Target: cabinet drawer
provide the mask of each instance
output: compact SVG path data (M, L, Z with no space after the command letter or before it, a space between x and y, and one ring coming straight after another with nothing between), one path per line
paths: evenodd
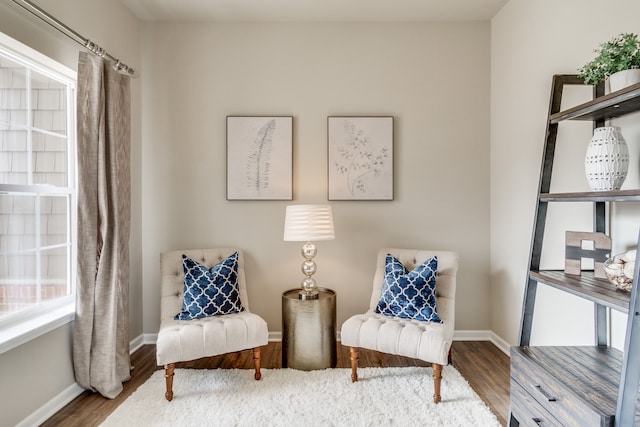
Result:
M615 398L617 390L614 384L603 384L598 375L616 377L607 372L607 365L598 359L600 350L591 348L574 347L513 347L511 351L511 377L524 391L561 424L569 426L603 426L612 425L615 412Z
M511 378L510 389L510 402L512 415L516 418L521 426L529 426L533 427L544 426L561 426L563 425L559 422L522 387L518 382Z

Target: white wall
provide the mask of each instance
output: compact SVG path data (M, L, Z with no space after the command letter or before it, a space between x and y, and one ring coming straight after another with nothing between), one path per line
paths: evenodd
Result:
M137 21L117 0L38 2L55 15L143 72L133 83L133 191L131 335L158 331L158 258L162 250L235 244L246 252L252 310L266 317L271 331L280 331L280 293L299 284L299 244L281 241L285 202L231 202L225 200L225 115L281 114L294 116L294 203L326 202L326 116L331 115L395 115L395 200L391 202L334 202L337 240L318 243L319 282L338 291L338 323L367 306L376 249L384 245L458 250L461 254L457 322L457 330L493 330L499 337L516 344L551 79L553 73L570 73L589 60L596 45L623 31L639 32L640 5L634 0L511 0L490 23L406 24L147 24L140 40ZM0 408L4 421L13 425L73 383L70 355L70 327L64 327L0 356L0 376L3 380ZM590 341L591 307L550 291L541 291L540 300L552 306L536 316L534 342ZM74 69L79 46L32 20L6 2L0 5L0 30ZM567 166L559 182L563 189L587 188L581 178L582 156L591 132L587 127L570 123L561 136L565 142L558 155ZM560 268L563 229L590 226L585 213L559 212L560 221L549 244L552 255L543 262ZM623 225L614 227L615 246L622 250L637 237L636 209L615 207ZM639 158L637 115L620 121L635 160ZM637 160L624 187L637 186L640 180ZM581 92L570 97L577 102L586 95Z
M401 24L186 24L146 23L143 45L143 217L144 332L156 334L159 324L159 255L161 251L203 247L236 246L244 249L251 309L266 319L270 332L281 332L281 292L300 286L301 243L282 241L285 206L290 203L327 203L327 115L391 115L395 117L395 201L380 202L332 202L337 239L318 243L318 283L337 290L337 316L339 325L350 315L367 310L377 249L387 246L456 250L460 253L456 329L481 330L489 329L489 228L489 23ZM294 201L227 201L225 189L226 164L225 117L229 115L290 115L294 117Z
M541 1L510 0L492 20L491 51L491 329L510 344L517 344L530 244L551 84L552 74L575 74L577 69L593 58L593 49L621 32L640 32L640 3L634 0L591 0ZM532 344L593 344L593 305L540 285L534 320ZM560 124L552 191L586 191L588 187L584 175L584 154L591 135L590 123L573 123ZM545 254L542 260L542 268L563 268L564 230L591 231L590 204L585 204L577 208L553 205L549 210L549 217L554 223L545 242ZM615 253L622 252L635 243L638 233L638 206L614 206L617 225L611 231ZM612 125L620 125L630 148L631 164L628 177L623 188L638 188L640 177L638 166L640 155L640 115L613 121ZM586 101L591 96L587 86L569 91L565 108ZM624 331L625 317L616 313L613 326L614 344L620 345L620 336Z
M395 200L391 202L333 202L338 239L318 244L319 284L338 290L338 323L350 315L367 309L376 251L383 246L449 249L461 252L457 329L489 329L488 282L489 160L489 24L321 24L149 25L141 38L138 21L117 0L80 2L68 0L52 3L36 1L57 17L142 72L140 79L132 81L132 214L130 316L131 338L158 331L158 257L162 250L235 244L245 250L253 310L268 319L270 331L280 331L280 292L299 285L300 244L282 242L282 224L286 202L229 202L225 200L225 116L231 114L284 114L294 116L294 203L326 202L326 116L331 115L393 115L395 119ZM0 373L3 383L0 407L4 422L14 425L70 389L74 385L71 355L71 324L0 355ZM75 70L79 46L8 3L0 6L0 30Z
M74 386L71 346L71 327L69 323L25 344L0 355L0 376L2 383L0 390L0 401L1 425L15 425ZM138 19L118 0L59 0L55 2L41 1L34 2L83 35L91 39L134 68L140 68L140 40ZM10 1L0 3L0 31L45 54L72 69L77 69L78 53L82 47L24 12ZM130 298L131 302L130 331L132 339L142 333L141 295L140 240L140 87L140 80L132 80L132 216L131 257L132 261Z
M233 202L225 200L225 115L281 114L294 116L294 203L326 203L326 116L331 115L393 115L395 119L395 200L391 202L333 202L337 240L318 244L319 283L338 290L338 323L367 307L376 249L385 245L459 250L461 258L456 329L461 330L491 330L510 343L516 344L552 73L570 73L591 58L594 47L621 31L638 32L639 4L634 0L567 0L563 2L512 0L489 23L405 24L146 24L140 39L137 20L116 0L36 2L143 73L141 78L133 81L133 128L132 167L133 191L131 335L158 332L158 255L163 250L236 244L245 250L252 310L266 317L271 331L280 331L280 292L299 285L300 244L281 241L285 202ZM3 380L0 408L4 422L15 424L72 384L69 327L64 327L0 356L0 376ZM591 322L591 307L554 292L542 291L539 299L553 306L536 315L534 340L539 343L590 341L592 333L582 327ZM0 6L0 30L75 69L78 46L3 2ZM586 126L570 124L561 135L567 142L558 154L567 164L560 186L567 189L587 188L581 179L582 156L591 132ZM552 255L543 262L561 268L561 232L568 227L589 228L589 215L559 212L560 220L549 243ZM623 224L614 228L616 247L622 250L637 237L634 209L616 207ZM640 131L636 117L620 120L634 159L639 158ZM640 179L636 161L624 187L638 186ZM577 90L570 98L578 102L586 94Z

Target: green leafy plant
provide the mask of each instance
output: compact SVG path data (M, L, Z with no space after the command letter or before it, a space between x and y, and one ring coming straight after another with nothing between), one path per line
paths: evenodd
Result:
M579 77L583 78L585 84L591 84L595 85L615 72L636 68L640 68L640 42L637 35L632 33L622 33L609 41L600 45L599 49L593 51L598 54L593 60L582 67L578 69Z

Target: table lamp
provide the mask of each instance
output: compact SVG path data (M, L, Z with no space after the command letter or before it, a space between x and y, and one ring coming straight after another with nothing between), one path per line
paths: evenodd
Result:
M315 246L311 241L327 240L331 240L335 238L331 206L327 205L290 205L286 207L286 212L284 230L284 241L299 241L306 242L302 248L302 254L305 260L302 265L302 271L305 276L301 285L302 288L299 294L299 299L317 299L319 296L315 280L312 276L316 271L316 265L313 259L317 252Z

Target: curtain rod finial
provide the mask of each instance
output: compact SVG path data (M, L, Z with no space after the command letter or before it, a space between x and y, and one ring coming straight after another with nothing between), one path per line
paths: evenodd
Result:
M121 62L120 60L116 59L116 61L113 66L113 69L118 72L129 75L131 77L137 77L137 72L132 68Z

